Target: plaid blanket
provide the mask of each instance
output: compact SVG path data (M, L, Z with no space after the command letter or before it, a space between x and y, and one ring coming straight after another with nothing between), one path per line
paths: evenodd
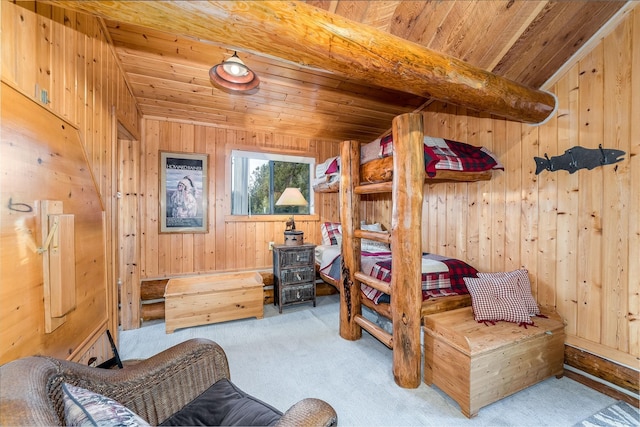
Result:
M477 270L463 261L439 255L424 253L422 257L422 299L424 300L435 297L453 295L466 294L470 293L464 283L464 277L477 277ZM362 252L362 271L367 274L385 282L391 282L391 253L384 253L370 254ZM362 283L362 292L371 300L377 304L390 301L390 296ZM437 264L443 268L432 267Z
M421 278L422 295L423 301L434 297L464 294L469 293L464 282L464 277L477 277L477 269L460 260L430 253L423 253L421 269L422 273ZM361 268L364 273L388 283L391 281L391 252L371 252L361 251ZM340 247L333 244L333 246L316 246L316 262L320 267L320 271L336 280L340 280L340 266L341 262ZM389 303L390 296L364 284L360 285L365 296L376 303Z
M425 171L431 177L435 176L437 170L452 170L459 171L476 172L493 169L504 169L491 152L483 147L478 147L465 143L439 138L424 136L424 145ZM379 157L385 157L390 156L394 153L392 147L393 141L391 135L387 135L380 140L380 148Z

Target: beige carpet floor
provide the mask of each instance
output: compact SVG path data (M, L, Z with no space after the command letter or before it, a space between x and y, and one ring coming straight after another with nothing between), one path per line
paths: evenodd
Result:
M565 377L560 379L551 378L481 409L476 417L469 420L460 411L457 403L436 387L428 387L423 383L416 389L402 389L394 383L392 372L392 351L365 332L360 340L350 342L339 337L339 296L320 297L316 308L309 304L286 307L281 315L274 306L265 306L265 318L240 320L177 330L172 334L165 334L164 321L147 322L141 329L120 332L119 347L122 360L148 357L175 344L194 337L209 338L219 343L225 350L229 359L232 381L245 391L283 410L305 397L316 397L329 402L337 411L341 426L572 426L615 402L615 400Z

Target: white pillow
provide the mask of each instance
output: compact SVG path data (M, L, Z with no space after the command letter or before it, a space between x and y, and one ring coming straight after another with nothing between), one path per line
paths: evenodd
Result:
M361 239L361 250L368 252L389 252L390 248L388 244L368 239ZM362 220L360 229L369 231L384 232L380 223L367 224Z
M361 221L361 223L360 227L362 230L373 231L383 231L382 226L380 223L366 224L365 221Z

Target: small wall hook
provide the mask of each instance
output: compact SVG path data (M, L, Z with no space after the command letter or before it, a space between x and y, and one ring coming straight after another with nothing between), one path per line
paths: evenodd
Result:
M547 153L544 154L547 164L547 168L549 171L553 171L554 170L553 165L550 158L549 158Z
M576 159L573 154L573 149L570 149L565 152L569 153L570 157L569 167L576 170L580 168L578 168L578 163Z
M602 165L608 164L607 163L607 157L605 152L602 146L602 144L599 144L599 149L602 157L601 160L600 159Z

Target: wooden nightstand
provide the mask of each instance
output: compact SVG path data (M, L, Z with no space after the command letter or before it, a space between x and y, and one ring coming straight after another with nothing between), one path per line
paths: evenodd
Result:
M316 306L315 270L314 263L314 257L315 245L311 244L305 244L297 246L275 245L273 249L274 293L274 304L279 304L279 312L282 313L283 306L307 302L313 302L313 306Z

